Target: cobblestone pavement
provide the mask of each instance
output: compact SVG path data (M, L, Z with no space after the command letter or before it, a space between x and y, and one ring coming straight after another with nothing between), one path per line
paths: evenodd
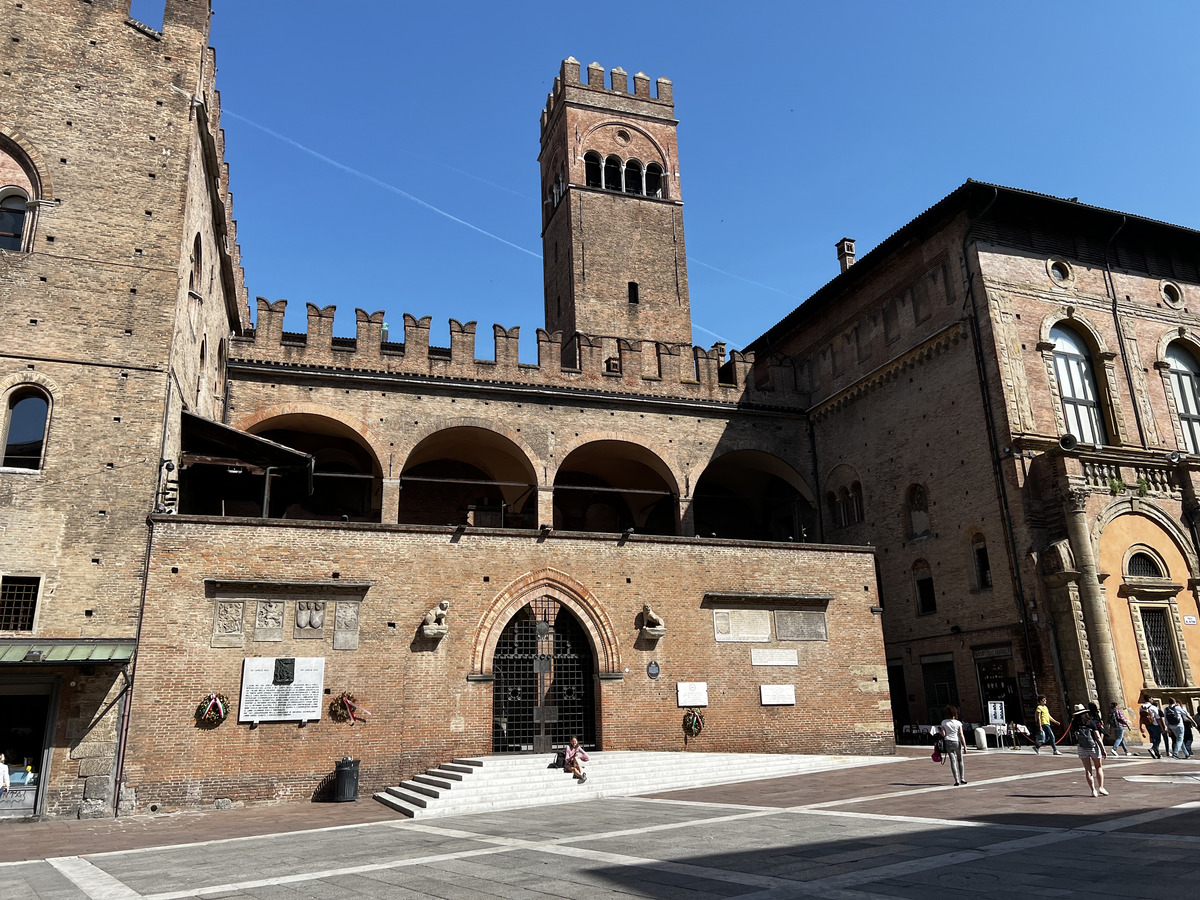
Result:
M927 898L955 891L974 897L1109 895L1124 897L1161 897L1166 872L1173 883L1188 885L1200 871L1200 764L1142 757L1108 761L1109 797L1091 798L1074 753L1054 756L994 751L967 755L968 786L951 787L949 769L930 762L925 751L903 750L907 762L662 794L463 817L409 821L368 800L329 807L304 805L72 823L6 824L1 827L0 897L111 900L203 898L503 898L773 898L814 897L844 900Z

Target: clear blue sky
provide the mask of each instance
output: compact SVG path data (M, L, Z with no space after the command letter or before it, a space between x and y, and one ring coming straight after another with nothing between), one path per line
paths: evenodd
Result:
M538 168L538 117L563 57L673 80L696 343L742 347L836 274L835 240L856 237L860 255L970 177L1043 192L1195 227L1200 226L1200 186L1197 175L1200 4L1088 2L933 3L855 2L621 4L428 3L215 0L213 32L239 233L250 294L290 300L287 328L304 330L304 301L338 305L336 333L354 334L354 308L383 309L398 340L404 312L434 316L433 342L447 344L448 318L480 321L478 356L491 356L490 324L522 325L522 359L535 358L534 329L543 324ZM402 191L502 240L487 236L407 198ZM339 164L327 162L261 129L269 129Z

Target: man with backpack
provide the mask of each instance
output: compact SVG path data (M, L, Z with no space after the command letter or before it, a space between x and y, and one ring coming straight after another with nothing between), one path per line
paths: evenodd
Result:
M1185 744L1185 722L1191 719L1190 715L1182 705L1173 697L1168 697L1166 704L1163 709L1163 719L1172 737L1170 751L1173 758L1180 759L1188 758L1192 755Z
M1157 759L1161 759L1161 754L1159 750L1159 745L1163 736L1163 718L1162 713L1154 702L1152 698L1147 697L1139 708L1139 728L1151 742L1150 755Z

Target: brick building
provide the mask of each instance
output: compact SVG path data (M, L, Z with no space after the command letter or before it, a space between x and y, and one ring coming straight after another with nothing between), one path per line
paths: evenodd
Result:
M130 19L123 0L4 2L11 40L1 44L0 149L0 747L20 777L3 815L82 815L314 797L337 756L361 758L364 791L383 787L454 754L546 751L574 732L594 748L889 752L895 727L930 721L947 701L982 722L987 700L1004 700L1009 719L1026 717L1039 690L1061 703L1167 693L1200 698L1190 666L1197 636L1194 460L1200 452L1194 301L1198 236L1186 229L1034 194L969 181L855 263L853 241L838 243L843 272L742 352L692 346L672 83L565 60L542 113L540 158L546 329L536 330L537 365L519 362L519 329L494 325L489 348L476 348L476 322L450 321L450 347L430 346L430 316L404 315L403 341L383 333L383 313L356 309L356 337L333 336L334 307L309 306L305 333L283 331L285 301L247 300L236 239L205 0L168 0L161 34ZM682 707L706 704L707 728L694 740L681 730ZM213 695L228 700L228 719L204 723Z
M1057 709L1088 700L1135 705L1144 695L1200 699L1190 661L1200 649L1196 587L1197 337L1200 234L1192 230L1039 194L970 181L910 222L856 263L852 240L838 243L843 272L746 349L757 355L794 362L813 430L825 540L870 543L877 548L893 714L898 726L934 721L945 702L961 703L966 720L987 721L986 701L1005 701L1008 720L1028 721L1039 692Z
M575 733L594 748L888 752L892 736L873 553L868 547L816 545L819 515L801 423L806 400L789 369L755 368L753 356L692 346L671 84L564 63L541 120L547 329L537 331L538 365L519 363L517 329L495 326L492 358L476 358L476 323L451 321L451 347L429 346L429 317L405 315L403 341L385 340L381 314L358 310L355 339L333 337L333 307L309 307L305 334L282 331L284 301L259 300L252 322L239 263L204 0L167 0L162 33L131 20L122 0L8 3L2 64L14 88L0 96L0 316L3 465L0 469L0 746L19 776L5 814L95 816L205 804L310 799L343 753L362 759L363 790L378 789L455 754L547 751ZM695 739L680 727L684 706L705 707L708 727ZM216 725L199 720L214 694L227 698L230 717ZM339 721L349 709L370 711L367 724Z

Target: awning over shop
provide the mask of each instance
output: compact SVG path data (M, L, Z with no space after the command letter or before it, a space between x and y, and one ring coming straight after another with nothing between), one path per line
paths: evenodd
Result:
M261 469L272 468L305 469L311 477L314 459L311 455L185 411L181 421L181 437L184 467L196 463L249 466Z
M28 638L30 639L0 639L0 665L29 664L69 665L122 664L128 662L133 656L136 645L135 639L115 639L65 640Z

